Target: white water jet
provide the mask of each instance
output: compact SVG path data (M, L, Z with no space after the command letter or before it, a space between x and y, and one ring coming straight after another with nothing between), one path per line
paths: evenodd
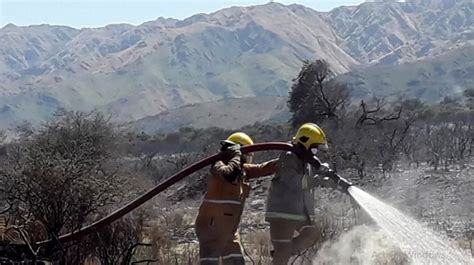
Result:
M395 208L387 204L356 187L350 187L348 191L351 195L358 203L374 220L382 229L386 234L392 238L394 242L414 264L441 264L445 265L462 264L474 264L474 260L457 247L446 237L437 234L433 231L423 226L412 218L405 215Z

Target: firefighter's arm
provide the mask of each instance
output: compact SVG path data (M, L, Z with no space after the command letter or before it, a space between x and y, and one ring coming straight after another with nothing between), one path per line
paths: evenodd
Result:
M333 180L326 176L322 175L316 175L313 177L308 177L308 187L311 189L316 187L320 187L327 188L337 189L338 186L337 185Z
M233 182L240 173L241 167L240 168L241 162L241 153L239 148L236 146L233 148L231 147L224 151L222 151L224 159L217 161L211 168L211 174L219 176L223 176L227 181Z
M316 170L316 175L308 178L308 186L312 188L316 187L320 187L336 189L338 188L337 184L328 176L331 174L335 174L335 172L331 169L327 163L321 163L320 167Z
M304 163L295 155L289 152L285 152L280 155L277 164L277 171L275 175L275 179L279 179L279 181L286 182L293 182L295 178L301 175L302 169Z
M234 157L226 163L222 160L218 161L213 165L211 169L211 173L217 175L228 175L235 171L239 169L240 159L240 157Z
M256 178L273 174L277 171L278 167L278 159L274 159L263 163L257 164L247 163L243 165L243 170L244 168L246 178L249 179Z

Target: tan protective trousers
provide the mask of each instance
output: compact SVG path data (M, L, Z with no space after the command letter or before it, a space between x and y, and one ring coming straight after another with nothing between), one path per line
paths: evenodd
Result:
M239 223L240 215L236 216L224 213L220 213L213 216L198 216L195 226L196 226L196 232L199 242L199 252L200 260L199 264L204 265L218 265L220 259L224 265L245 265L245 261L242 252L242 247L240 241L239 233L237 229Z
M291 256L296 255L318 243L321 239L321 232L319 227L313 225L309 225L305 222L280 219L270 220L270 235L274 250L272 265L287 265L288 262ZM299 233L295 238L294 236L295 232Z

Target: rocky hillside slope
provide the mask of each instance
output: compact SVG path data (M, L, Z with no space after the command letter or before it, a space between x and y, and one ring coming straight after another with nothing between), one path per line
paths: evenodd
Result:
M447 96L454 97L462 95L465 89L474 87L474 46L469 46L451 51L437 57L399 65L372 66L362 70L355 70L338 78L342 82L349 83L353 94L357 98L362 98L374 95L376 96L414 98L429 102L437 101Z
M252 98L225 99L212 102L194 104L166 111L156 115L149 116L132 123L131 125L134 130L151 134L158 132L171 132L183 127L204 128L215 127L229 129L238 129L247 125L251 125L257 122L276 123L286 122L289 118L289 113L286 103L287 97L254 97Z
M137 26L117 24L99 28L77 29L47 25L20 27L9 24L0 30L0 127L12 127L22 120L34 122L47 118L57 108L84 110L96 109L113 113L122 120L134 120L189 104L214 101L224 98L269 96L286 96L290 82L301 66L301 60L323 58L329 61L337 73L341 73L375 64L394 65L432 57L474 43L474 3L470 1L414 0L407 3L365 3L358 6L337 8L329 12L321 12L299 5L283 5L276 3L247 7L232 7L210 14L198 14L184 20L160 18ZM414 91L421 88L413 85Z

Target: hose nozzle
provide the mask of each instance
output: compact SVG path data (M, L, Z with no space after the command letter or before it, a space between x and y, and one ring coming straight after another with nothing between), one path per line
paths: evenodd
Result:
M334 181L335 181L338 186L345 192L348 192L349 187L352 186L352 183L344 178L340 176L337 174L333 174L329 177Z
M338 187L341 188L342 191L347 193L350 186L352 186L352 183L339 175L331 169L326 164L325 169L326 167L326 173L325 175L335 182ZM307 162L311 164L315 167L320 169L322 165L325 165L315 156L308 156L304 154L300 156L304 157Z

